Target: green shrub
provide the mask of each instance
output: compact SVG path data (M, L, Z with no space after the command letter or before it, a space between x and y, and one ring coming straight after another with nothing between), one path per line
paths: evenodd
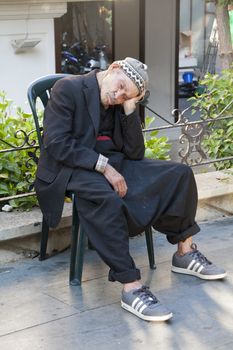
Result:
M192 106L200 108L201 112L201 118L204 119L210 118L215 119L221 112L221 117L226 116L233 116L233 69L223 70L221 75L215 75L207 74L200 84L205 87L205 91L200 95L196 94L196 96L191 98L190 100L194 101ZM233 156L233 119L218 121L208 124L209 132L209 136L203 140L203 144L206 149L207 153L211 159ZM214 165L217 170L227 169L233 167L233 160L217 162Z
M31 187L27 179L33 182L35 175L36 165L32 160L28 162L30 150L32 153L33 149L28 150L14 151L0 154L0 198L21 194L29 192ZM2 150L12 148L10 145L18 146L18 147L22 145L24 136L32 131L31 138L36 139L36 135L33 131L34 126L31 114L24 113L22 109L18 107L16 109L16 115L11 114L11 109L14 108L12 101L6 98L6 94L4 92L0 92L0 139L11 144L8 145L0 141L0 146ZM22 198L11 200L8 202L13 208L28 209L37 204L36 196L30 196Z
M164 136L160 137L157 137L158 133L159 132L155 130L147 133L144 133L145 148L145 157L147 158L165 160L170 160L169 153L171 146L168 142L168 138ZM152 127L152 123L153 123L155 118L153 117L148 117L148 115L145 119L145 129Z

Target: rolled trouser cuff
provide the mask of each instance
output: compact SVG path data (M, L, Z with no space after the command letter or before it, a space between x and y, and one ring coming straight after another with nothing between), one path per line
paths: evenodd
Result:
M131 269L123 272L116 272L111 269L110 268L108 280L112 282L117 281L121 283L130 283L141 279L141 277L140 270L136 268L135 269Z
M184 241L188 238L196 234L200 231L200 227L195 223L194 225L185 230L180 233L172 235L173 234L167 234L167 238L168 242L172 244L176 244L182 241Z

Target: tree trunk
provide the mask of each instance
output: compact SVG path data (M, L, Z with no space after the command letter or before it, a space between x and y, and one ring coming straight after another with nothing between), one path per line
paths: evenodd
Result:
M216 17L218 29L219 43L219 47L220 51L219 55L220 57L221 69L229 69L231 65L233 62L233 54L231 38L230 27L229 14L228 9L228 5L226 5L220 4L220 0L216 1Z

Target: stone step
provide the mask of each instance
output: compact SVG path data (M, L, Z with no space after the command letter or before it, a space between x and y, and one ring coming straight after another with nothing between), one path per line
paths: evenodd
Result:
M0 250L12 251L18 251L20 255L25 254L25 251L33 251L38 252L40 248L40 234L42 227L42 215L39 208L34 208L30 211L24 212L16 211L4 213L5 212L0 212L0 220L1 224L0 229ZM61 221L55 229L50 229L47 250L47 254L52 254L66 249L70 244L70 237L72 217L72 203L65 203Z
M34 208L30 211L26 211L22 212L22 211L15 210L11 212L0 212L0 220L1 224L0 231L0 241L5 240L21 237L23 237L41 232L42 224L42 216L41 212L39 208ZM55 229L51 229L52 232L58 229L62 229L71 226L71 219L72 203L65 203L62 218L57 228Z
M197 221L207 221L217 219L225 216L229 216L233 215L233 174L232 170L230 171L217 171L199 174L195 175L198 191L198 202L197 217Z
M198 196L199 200L205 200L211 198L227 195L232 194L233 192L233 168L232 171L216 171L198 174L195 174L195 177L198 189Z

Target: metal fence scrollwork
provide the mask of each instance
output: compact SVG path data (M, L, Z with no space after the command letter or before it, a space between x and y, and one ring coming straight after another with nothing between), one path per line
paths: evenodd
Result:
M28 157L26 160L25 165L27 169L31 169L33 165L38 163L38 157L39 147L37 139L36 130L33 130L27 133L24 130L20 129L15 132L15 136L16 144L13 144L5 140L0 138L0 158L2 154L12 152L27 151ZM35 192L33 192L33 186L34 178L32 178L31 174L25 174L25 179L28 183L28 192L12 196L2 197L0 198L0 202L5 202L14 199L35 195ZM16 161L17 161L17 156L15 157Z
M213 118L211 116L211 111L204 111L208 118L202 119L201 114L202 110L198 107L191 106L181 111L178 109L173 110L172 113L173 118L178 121L173 123L160 115L148 106L145 106L148 110L167 123L168 125L146 129L142 130L146 133L156 130L161 131L177 128L180 128L181 132L179 140L181 147L178 151L178 154L182 162L192 167L226 161L233 160L233 154L227 157L212 159L208 156L208 150L203 141L211 136L211 130L212 126L218 127L218 123L229 120L233 120L233 115L222 116L233 104L233 98L228 105L218 114ZM198 116L195 121L190 121L190 116L196 113Z
M207 122L197 123L199 122L189 122L188 118L185 117L184 112L178 111L179 116L178 123L182 124L181 129L181 134L179 138L180 144L185 146L180 149L178 153L181 159L182 163L185 163L191 166L199 164L208 158L202 146L202 142L204 138L209 136L210 131L209 131L207 126Z
M233 106L233 98L228 105L220 112L213 118L210 117L213 111L207 110L205 112L208 118L202 119L200 116L200 120L190 122L188 118L184 115L190 110L201 113L201 109L191 106L182 112L175 110L177 111L172 112L178 115L178 119L177 124L181 125L181 134L179 138L180 144L184 146L180 149L178 154L181 158L181 161L186 164L191 166L206 165L208 164L233 160L233 153L232 156L213 159L211 159L207 156L208 150L205 146L203 141L211 137L211 131L213 127L218 128L218 126L222 121L233 120L233 115L223 116L222 117L223 113L227 111L229 107Z

